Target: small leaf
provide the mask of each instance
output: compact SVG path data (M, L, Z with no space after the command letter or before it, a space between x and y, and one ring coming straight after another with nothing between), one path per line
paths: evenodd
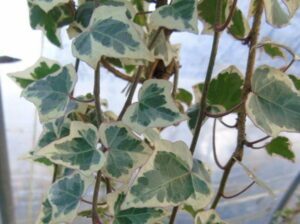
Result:
M131 128L138 133L143 133L147 128L160 127L164 127L169 126L187 119L186 116L180 113L175 103L172 98L171 93L172 85L169 81L161 80L146 80L143 85L139 92L139 102L131 105L127 110L123 118L123 122Z
M212 34L214 31L214 29L216 17L217 0L199 0L198 3L197 10L198 8L198 15L199 19L203 22L204 28L202 32L203 33L208 34ZM221 13L220 24L224 23L228 15L229 11L229 5L227 0L223 1L222 2Z
M277 46L272 44L273 43L268 43L270 44L264 44L264 47L263 48L266 54L267 54L272 58L278 57L285 58L285 54L284 53L281 49L281 48Z
M274 68L266 66L261 66L255 70L252 80L252 93L249 94L246 104L246 108L247 114L256 125L269 135L276 137L281 131L300 132L300 93L295 88L291 79L282 72Z
M56 72L49 75L41 79L36 81L28 86L23 90L22 95L24 97L31 102L36 106L39 113L41 123L42 122L46 122L53 119L56 119L62 116L72 107L69 95L72 91L75 85L77 79L76 74L74 69L72 65L67 65Z
M87 189L92 182L93 178L92 177L88 178L84 177L77 173L60 179L55 182L50 188L48 194L48 199L52 207L52 218L51 223L55 223L70 222L74 219L77 213L81 199L81 198L85 193Z
M89 27L74 40L72 46L73 55L78 58L86 62L93 67L96 67L97 63L102 56L117 58L141 59L153 61L153 55L148 50L140 34L144 32L134 24L126 15L126 8L124 7L101 6L96 9L93 14Z
M70 3L57 6L52 9L48 12L46 12L37 5L29 2L30 16L30 24L33 30L34 29L42 30L45 35L47 36L48 40L57 46L60 47L61 43L60 42L58 33L58 29L72 22L74 18L74 10L70 4Z
M107 124L103 123L101 126L99 131L101 140L106 148L108 149L107 157L107 161L105 167L107 174L111 177L116 179L120 181L128 181L134 171L143 164L144 164L151 154L151 149L140 139L136 136L124 125L120 121L115 123Z
M40 213L36 223L39 224L50 224L52 220L53 211L52 206L49 201L49 199L45 199L43 203L42 204L42 209Z
M125 193L124 193L115 192L108 195L108 203L110 208L113 208L113 224L125 224L123 223L130 224L151 224L160 219L165 215L164 211L162 209L154 208L131 208L123 210L122 211L121 206L125 199Z
M173 0L171 4L160 7L155 11L152 14L150 18L150 25L152 29L157 29L163 27L173 30L171 29L182 31L187 31L195 33L198 33L197 16L197 0Z
M288 24L290 20L294 15L296 11L299 7L300 3L298 0L280 0L282 1L276 0L264 0L264 4L266 13L267 22L271 25L275 27L282 27L288 25Z
M271 155L276 154L282 157L292 161L294 162L295 160L295 155L293 151L291 149L291 143L288 138L280 136L278 136L266 145L266 149L269 154Z
M103 153L99 150L97 148L98 139L96 127L92 125L77 121L71 123L70 129L70 133L68 136L55 141L41 149L35 154L39 155L44 156L53 162L70 168L79 170L86 174L91 174L92 172L100 170L104 164L105 160Z
M177 91L176 95L176 99L184 103L188 106L190 106L192 102L193 98L192 94L188 91L182 88L179 88Z
M215 210L211 209L210 210L202 211L198 213L197 214L195 218L195 224L226 224L226 222L225 222L221 219L219 215Z
M288 75L291 80L293 81L294 85L297 90L300 90L300 79L299 78L295 76L290 74L291 75Z
M54 8L65 3L67 3L71 0L28 0L28 2L33 3L40 7L43 11L48 12Z
M45 58L41 57L43 58L39 58L37 62L33 65L27 69L23 71L13 73L9 73L8 76L12 78L20 87L25 88L30 84L45 77L58 71L61 67L58 63L49 59Z
M251 171L245 164L238 160L234 158L237 163L242 167L250 178L254 181L255 181L255 183L268 192L270 196L274 197L275 195L270 187L262 180L255 175L254 172Z
M203 173L201 168L198 166L200 165L199 161L193 159L188 147L181 141L173 143L165 140L155 141L155 151L146 165L141 169L130 190L127 194L124 204L124 208L137 207L155 207L158 205L162 207L169 206L175 206L192 199L197 200L200 205L204 202L205 206L207 202L206 198L211 198L212 191L210 183L207 180L207 173Z
M228 28L228 32L234 37L238 39L242 39L247 37L248 36L250 31L250 27L248 21L244 16L242 12L239 8L236 8L230 24Z

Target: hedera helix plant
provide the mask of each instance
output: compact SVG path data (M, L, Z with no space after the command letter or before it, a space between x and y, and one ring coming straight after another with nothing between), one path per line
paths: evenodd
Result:
M93 224L105 223L124 224L157 223L173 223L178 211L185 210L193 216L196 223L225 223L214 210L221 199L231 198L239 195L255 184L273 192L242 163L244 147L259 148L258 143L270 154L276 154L292 161L295 157L288 138L280 135L283 131L300 132L300 80L287 72L290 67L299 57L289 48L271 40L259 41L260 26L264 13L269 24L276 28L286 26L300 5L300 0L251 0L248 20L237 6L237 0L145 0L80 0L76 2L68 0L28 0L32 29L41 29L53 44L60 47L59 29L66 26L72 43L72 53L76 59L75 65L64 65L46 58L40 58L31 68L9 75L23 90L22 95L36 106L43 131L35 148L30 151L29 158L54 168L53 181L45 197L37 223L72 223L77 216L88 217ZM170 43L170 37L173 33L182 31L198 33L198 20L202 21L204 26L203 33L214 35L205 81L194 86L194 98L187 90L177 88L180 65L177 46ZM212 78L220 37L225 30L238 41L249 46L248 62L245 74L234 66L228 67ZM201 127L207 119L214 119L213 132L213 153L217 166L224 171L216 192L212 189L209 174L204 162L193 158ZM117 77L130 83L127 99L119 115L107 110L100 98L100 70L101 66ZM215 147L215 134L217 121L228 127L237 129L237 142L235 150L226 164L220 164ZM250 185L236 194L229 196L224 193L228 177L234 165L240 165L252 179ZM74 96L74 88L77 82L79 63L86 63L94 69L94 90L84 96ZM193 135L190 146L181 141L173 142L160 138L160 130L187 121ZM257 48L261 48L272 57L286 58L288 52L292 59L286 67L277 68L266 65L255 67ZM260 130L267 134L260 139L251 142L246 136L246 120L248 116ZM221 118L229 114L237 115L237 122L233 125L226 124ZM92 199L84 197L89 189L94 190ZM133 103L133 97L139 86L138 101Z

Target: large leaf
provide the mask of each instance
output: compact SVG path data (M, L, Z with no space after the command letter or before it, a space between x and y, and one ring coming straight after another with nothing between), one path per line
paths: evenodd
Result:
M252 80L252 91L249 95L246 104L246 109L248 115L256 125L268 134L274 137L276 137L281 131L300 132L300 93L296 90L294 85L290 78L281 71L271 67L265 66L261 66L255 70Z
M207 181L207 173L202 172L199 161L193 159L191 154L186 144L180 141L173 143L163 140L155 142L155 151L147 164L143 167L139 173L126 197L124 204L124 208L137 207L176 206L190 199L198 200L198 203L201 204L203 199L210 198L212 192L210 184ZM205 200L205 206L208 200Z
M172 30L187 31L195 33L198 33L197 16L197 0L172 0L172 4L163 6L158 8L157 10L153 12L150 18L150 25L153 29L157 29L160 27L164 27Z
M77 77L74 69L72 65L67 65L56 72L49 75L33 83L28 86L23 90L22 95L28 100L35 104L39 113L41 123L42 122L46 122L53 119L56 119L62 116L68 111L70 104L70 99L69 95L72 91L74 87L77 80Z
M282 27L288 24L290 20L294 15L296 11L299 7L300 5L300 1L298 0L264 0L264 4L266 13L267 21L270 24L275 27Z
M70 168L77 169L86 174L91 174L92 172L100 170L104 164L105 160L103 153L99 150L97 148L98 139L96 127L92 125L77 121L71 122L70 131L70 135L55 141L36 152L37 155L44 156L53 162Z
M61 5L65 3L67 3L71 0L28 0L28 2L35 4L40 7L43 11L48 12L52 9L56 7L57 6Z
M60 5L51 9L50 11L46 12L39 6L34 3L29 2L30 16L30 23L32 28L35 29L42 30L45 35L47 36L48 40L57 46L61 46L59 35L59 28L71 23L73 21L74 17L74 9L71 3Z
M138 95L139 102L135 103L128 108L123 118L123 122L126 124L138 133L143 133L146 128L153 127L166 127L184 120L188 118L180 113L171 95L172 85L169 81L161 80L149 80L145 81L142 87L139 92L139 97Z
M221 219L219 215L215 210L211 209L211 210L202 211L198 213L197 214L195 218L195 224L226 224L226 222L225 222Z
M125 193L124 193L115 192L108 195L108 202L111 212L113 215L113 224L151 224L153 223L165 215L164 211L162 209L154 208L131 208L123 210L122 211L121 206L125 199Z
M287 137L279 136L278 136L266 145L266 149L269 154L271 155L275 154L292 161L296 160L295 159L295 155L293 151L291 149L291 143Z
M148 50L140 34L142 30L137 31L137 26L129 19L127 18L126 13L127 9L124 7L100 6L94 12L90 24L86 31L79 35L73 42L72 49L74 56L88 63L94 68L102 56L118 58L141 59L153 61L153 56Z
M214 30L215 23L216 17L217 0L199 0L197 8L198 8L198 15L199 19L203 22L204 28L202 32L203 33L208 34L212 34ZM224 23L228 15L229 11L229 7L228 0L223 0L222 2L221 13L220 24Z
M121 181L127 181L131 176L134 171L143 164L149 157L151 153L151 149L140 139L136 136L124 125L120 122L108 124L103 123L100 128L100 137L104 145L108 150L107 157L107 161L105 167L107 174L111 177Z
M50 223L54 223L71 222L75 217L80 204L81 199L92 182L93 178L92 177L88 178L84 177L77 173L63 178L56 181L50 188L48 192L48 199L52 207L52 215Z
M38 61L27 69L22 71L13 73L9 73L8 76L12 78L20 87L25 88L30 84L49 75L58 71L61 67L58 63L52 60L43 57L38 59Z

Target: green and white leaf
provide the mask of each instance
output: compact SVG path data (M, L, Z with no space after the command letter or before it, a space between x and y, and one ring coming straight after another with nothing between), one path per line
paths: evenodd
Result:
M84 195L87 189L93 182L94 177L90 176L89 178L81 175L78 173L60 179L55 182L50 188L48 192L48 196L47 197L52 207L52 214L51 223L59 223L66 222L70 223L76 217L82 196Z
M205 34L213 34L216 17L217 0L199 0L198 3L197 7L198 11L198 17L202 22L204 27L202 33ZM220 24L224 23L229 13L229 7L228 0L223 0L225 1L222 1L221 13Z
M69 0L28 0L28 2L38 5L43 11L48 12L52 9L55 8L55 7L69 2Z
M228 222L223 221L220 217L219 215L215 210L211 209L210 210L202 211L198 213L197 214L195 218L195 224L225 224Z
M199 167L199 161L193 160L192 156L188 148L184 142L180 141L174 143L164 140L155 142L155 151L146 165L142 167L137 177L134 181L126 197L123 207L125 209L133 207L157 207L176 206L191 199L195 199L200 203L199 199L203 199L207 197L211 197L212 192L210 183L207 182L206 173L202 173Z
M46 122L63 116L70 108L70 103L72 103L69 96L73 89L77 80L75 70L72 65L68 65L61 68L60 70L32 83L23 90L22 95L24 97L35 105L39 113L39 117L41 122Z
M52 215L53 211L52 206L49 201L50 200L46 198L42 204L42 208L36 222L36 224L48 224L52 223Z
M246 103L246 108L247 114L256 125L265 132L275 138L281 131L300 132L300 94L289 77L281 71L271 67L265 66L261 66L255 70L252 80L252 91L248 96Z
M123 223L130 224L150 224L154 223L166 215L164 211L164 210L156 208L137 208L121 209L121 205L122 205L125 199L125 193L121 192L116 192L109 194L107 197L109 207L112 215L113 215L113 219L112 223L115 224L125 224Z
M117 58L141 59L146 60L153 61L154 57L149 51L140 34L143 33L141 26L137 31L138 27L129 19L127 18L126 13L127 9L124 7L100 6L94 12L89 27L74 40L72 44L72 51L74 56L86 62L90 65L95 68L97 63L102 56Z
M271 57L272 58L278 57L283 58L285 58L285 54L281 49L281 48L271 43L265 43L263 48L265 53Z
M175 46L171 45L169 41L167 39L164 32L159 32L158 36L153 46L152 51L151 51L156 59L160 59L163 60L165 66L168 66L177 55L177 50ZM149 38L149 40L153 40L154 36L155 35L157 31L156 30L152 32Z
M249 177L250 178L254 181L255 181L256 184L268 192L270 196L274 197L275 195L272 189L262 180L255 175L254 172L251 171L245 164L238 160L234 158L237 163L242 167Z
M146 80L139 91L138 102L131 105L127 110L122 120L127 125L131 128L138 133L142 133L148 128L166 127L180 122L187 119L186 115L180 113L171 95L171 91L173 86L171 82L164 80Z
M287 137L279 136L275 138L270 142L266 145L266 151L271 155L275 154L280 156L286 159L290 160L294 162L295 160L295 154L292 150L291 148L292 144L288 138Z
M99 131L101 140L104 146L108 149L107 156L107 160L105 166L105 172L109 176L119 181L128 181L135 170L139 167L143 165L150 156L152 151L142 140L132 133L132 131L126 126L120 122L107 124L103 123L100 127Z
M293 17L296 11L299 7L300 5L300 1L298 0L264 0L264 3L267 21L269 24L275 27L282 27L287 25L292 17Z
M300 79L297 77L291 74L288 75L288 76L292 81L293 82L296 89L299 90L300 90Z
M230 23L228 27L228 32L234 37L240 40L241 39L245 38L249 35L250 29L250 27L247 18L246 19L242 12L239 8L236 8L234 14Z
M180 102L184 103L188 106L190 106L192 103L193 99L193 95L188 91L182 88L178 88L177 91L176 96L176 100L180 101Z
M159 8L153 12L150 18L150 26L153 30L162 27L172 30L187 31L194 33L198 33L197 14L197 0L172 0L172 4L163 6Z
M44 10L34 3L29 2L30 20L30 24L32 28L32 29L41 30L45 34L49 41L59 47L61 46L59 34L59 28L69 24L73 21L74 17L74 10L70 3L59 5L58 6L51 9L50 11L46 12Z
M26 69L25 70L13 73L9 73L8 76L14 80L21 88L25 88L30 84L45 77L58 71L61 67L61 65L54 61L43 57L42 57L38 59L38 60L35 64Z
M60 139L50 144L39 150L36 154L42 156L44 156L50 160L54 163L58 164L74 169L78 170L85 174L89 175L94 172L100 170L103 166L105 162L105 156L101 151L97 149L98 137L97 132L97 128L91 124L84 123L79 121L75 121L71 123L70 130L70 134L66 137Z

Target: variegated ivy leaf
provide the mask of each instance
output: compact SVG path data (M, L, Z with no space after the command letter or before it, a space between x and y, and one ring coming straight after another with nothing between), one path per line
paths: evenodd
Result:
M172 85L169 81L161 80L146 80L143 85L139 92L138 102L131 105L127 110L122 121L138 133L143 133L147 128L156 127L164 127L169 126L187 119L185 115L180 113L171 95Z
M198 17L202 22L204 26L202 33L207 34L211 34L214 32L214 28L216 17L216 5L218 0L199 0L198 3L197 10L198 8ZM220 21L220 25L224 23L228 15L229 11L229 7L228 0L223 0L221 9L222 9Z
M50 224L52 220L52 205L50 203L48 198L46 198L42 204L42 209L36 222L36 224Z
M152 29L157 29L161 27L164 27L172 30L187 31L195 33L198 33L197 16L197 0L173 0L171 4L160 7L155 11L152 14L150 18L150 25Z
M184 103L188 106L190 106L193 100L193 95L188 91L182 88L178 88L176 95L176 100L180 101L180 102Z
M165 66L169 65L174 58L177 57L177 51L175 47L170 44L169 40L167 40L167 39L164 32L159 32L159 34L154 43L152 52L153 52L155 58L163 60ZM149 38L149 40L151 40L152 41L157 31L156 30L152 32Z
M300 5L300 1L298 0L264 0L264 4L266 13L267 22L271 25L275 27L282 27L288 24L290 20L294 15L296 11L299 7Z
M28 2L32 3L40 7L43 11L48 12L52 9L56 7L57 6L64 4L65 3L67 3L71 0L28 0Z
M202 211L198 213L197 214L195 218L195 224L226 224L226 222L225 222L221 219L219 215L215 210L211 209L212 210Z
M52 60L45 58L41 57L43 58L39 58L37 62L33 65L27 69L23 71L13 73L9 73L8 76L12 78L20 87L25 88L30 84L45 77L58 71L61 67L58 63Z
M292 144L288 138L287 137L279 136L275 138L270 142L266 145L266 149L268 153L269 154L271 155L275 154L292 161L294 162L295 160L295 154L292 150L291 148Z
M28 2L30 11L30 22L32 29L42 30L45 35L47 36L48 40L57 46L61 46L59 35L59 28L71 23L72 22L74 18L74 14L75 10L73 5L70 3L59 5L51 9L50 11L46 12L36 4L34 3Z
M131 176L134 171L143 164L144 164L151 154L151 149L140 139L136 136L124 125L120 122L108 124L103 123L100 128L100 137L104 146L108 149L107 157L107 161L105 167L107 174L111 177L116 179L120 181L127 181Z
M22 95L24 97L31 102L36 106L39 113L40 121L44 123L44 122L61 117L72 107L71 103L69 95L73 89L77 80L75 70L72 65L68 65L61 68L60 70L32 83L23 90Z
M248 96L246 103L246 108L247 114L256 125L269 135L276 137L281 131L300 132L300 94L289 77L281 71L271 67L265 66L261 66L255 70L252 80L252 91Z
M265 190L269 193L269 195L274 197L275 195L272 190L265 182L265 181L262 180L254 174L255 173L251 171L245 164L238 160L234 158L238 164L242 167L249 177L250 178L254 181L255 181L256 184Z
M147 48L140 34L144 32L140 31L137 27L126 15L127 8L123 7L101 6L96 9L93 14L89 27L73 41L72 51L74 56L86 62L94 68L102 56L117 58L141 59L153 61L153 56Z
M264 52L271 57L274 58L276 57L285 58L285 54L284 53L281 49L281 48L271 43L265 43L263 47Z
M242 39L247 37L248 36L250 31L250 27L248 21L245 17L242 12L239 8L236 8L233 16L228 28L228 32L234 37L238 39Z
M62 165L70 168L79 170L86 174L90 174L101 169L105 162L105 158L102 152L97 149L98 138L97 133L97 129L95 126L78 121L71 122L70 130L70 134L68 136L55 141L39 150L36 154L42 156L44 156L50 160L54 163Z
M161 209L155 208L137 208L121 209L121 205L122 205L125 199L125 193L121 192L115 192L108 195L108 203L110 210L110 211L113 216L113 224L142 224L140 223L146 224L148 224L157 223L155 222L165 216L165 212Z
M76 217L82 196L84 195L87 189L93 181L93 177L92 176L88 178L81 175L77 173L60 179L55 182L50 188L48 192L48 196L47 197L52 207L52 215L50 223L54 223L71 222Z
M155 141L155 151L146 165L142 167L138 175L127 194L123 207L125 208L136 207L154 207L159 206L163 207L168 206L175 206L187 201L191 198L197 200L200 204L202 198L211 197L211 188L210 183L207 182L206 177L207 173L203 173L199 166L199 161L193 159L191 154L186 144L180 141L173 143L165 140Z
M300 79L297 77L291 74L287 76L293 81L291 82L293 82L296 89L299 90L300 90Z

